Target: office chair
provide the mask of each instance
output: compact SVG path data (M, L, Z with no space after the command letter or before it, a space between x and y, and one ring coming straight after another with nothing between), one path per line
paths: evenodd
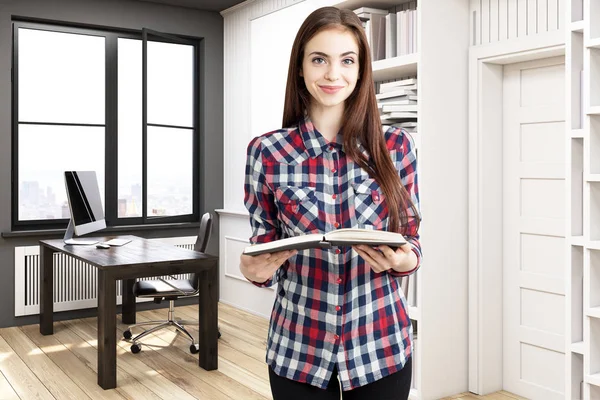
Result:
M128 327L123 333L123 337L128 340L132 338L131 328L149 325L157 325L152 328L143 331L132 339L133 343L131 347L132 354L139 353L141 349L140 339L153 332L172 326L187 336L191 341L190 351L193 355L199 352L199 347L190 333L186 330L185 325L198 325L198 321L175 319L174 312L174 301L180 298L190 297L199 293L199 279L198 275L194 273L190 279L176 279L172 276L173 280L165 280L161 278L157 280L136 282L133 287L133 293L136 297L147 298L153 298L155 303L160 303L163 299L169 301L169 308L167 320L151 321L135 324ZM212 217L210 213L205 213L202 217L198 237L193 250L200 252L204 252L208 244L212 229ZM218 337L222 336L218 331Z

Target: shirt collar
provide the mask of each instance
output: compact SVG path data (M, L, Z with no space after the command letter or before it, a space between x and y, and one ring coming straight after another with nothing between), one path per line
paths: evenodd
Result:
M339 132L333 142L328 142L314 126L309 116L307 114L300 122L299 127L305 147L311 158L317 157L325 151L332 146L339 151L345 152L343 141L343 137ZM360 141L358 144L358 150L368 158L370 157L367 150Z

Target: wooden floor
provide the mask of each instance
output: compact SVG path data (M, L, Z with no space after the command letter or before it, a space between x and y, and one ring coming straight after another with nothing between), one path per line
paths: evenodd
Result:
M117 388L104 391L97 384L97 328L96 317L54 323L54 336L41 336L38 325L0 329L0 396L2 400L15 399L179 399L207 399L211 400L228 399L258 400L271 399L267 369L264 359L268 324L265 320L226 305L219 304L219 326L223 337L219 341L219 370L208 372L198 367L198 357L189 353L190 340L169 330L163 330L144 338L142 352L134 355L129 350L130 344L122 338L122 333L127 327L118 320L117 379ZM481 396L465 393L446 398L454 400L514 400L523 398L504 392L499 392L492 395ZM140 311L137 315L138 322L166 318L167 310ZM176 316L183 319L197 319L197 306L176 306ZM192 335L197 336L197 329L191 328Z

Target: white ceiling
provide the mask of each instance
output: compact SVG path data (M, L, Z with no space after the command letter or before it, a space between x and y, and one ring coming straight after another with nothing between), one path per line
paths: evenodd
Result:
M235 5L244 2L244 0L139 0L149 2L165 4L174 6L178 6L192 8L201 10L212 11L222 11Z

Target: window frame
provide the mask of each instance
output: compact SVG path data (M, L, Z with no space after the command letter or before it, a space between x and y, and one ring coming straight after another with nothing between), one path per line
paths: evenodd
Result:
M18 28L35 29L54 32L99 36L105 38L105 124L55 123L33 122L38 125L83 126L100 126L105 128L104 181L105 192L104 196L105 218L107 227L156 225L177 223L198 222L202 203L203 184L200 172L200 149L203 144L203 132L200 125L202 113L200 98L200 90L203 85L203 66L200 59L204 44L202 38L198 38L162 33L145 29L141 30L130 30L91 26L33 19L12 18L12 45L11 98L12 102L11 119L12 150L11 171L11 218L13 231L20 231L44 229L64 229L68 224L69 219L59 218L55 219L19 220L19 125L24 123L19 121L18 64ZM143 209L141 217L118 217L118 38L141 40L144 49L147 45L143 40L148 34L152 35L152 41L191 45L194 49L193 65L194 77L193 99L192 202L192 214L173 216L147 217L147 151L146 144L147 122L147 82L145 73L147 66L147 53L143 52L143 94L142 143L142 173Z

